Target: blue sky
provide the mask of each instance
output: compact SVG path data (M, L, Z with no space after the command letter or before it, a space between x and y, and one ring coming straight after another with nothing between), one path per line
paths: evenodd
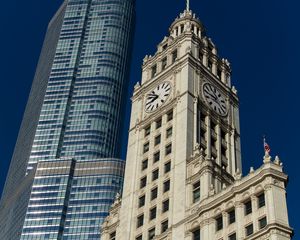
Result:
M273 156L278 154L283 162L285 171L289 176L288 192L287 196L291 226L297 231L300 227L300 221L296 221L300 213L298 205L299 177L300 162L297 149L299 142L300 131L299 122L300 114L299 99L300 79L298 70L300 50L299 16L298 11L300 3L296 1L260 0L227 1L213 0L191 0L191 7L205 25L207 33L218 47L220 55L230 60L233 70L233 83L238 90L240 101L240 106L243 170L246 175L252 165L257 169L262 163L263 151L262 136L266 133L268 142L271 147ZM0 125L0 192L2 189L31 85L47 25L50 19L58 8L63 0L11 0L1 3L0 23L1 35L0 41L1 51L0 63L1 69L0 106L1 110ZM185 0L137 0L137 21L131 73L129 96L132 92L132 86L140 80L142 59L147 54L154 54L156 46L168 32L168 28L177 15L185 8ZM128 104L127 117L128 122L130 110ZM294 239L300 239L297 232Z

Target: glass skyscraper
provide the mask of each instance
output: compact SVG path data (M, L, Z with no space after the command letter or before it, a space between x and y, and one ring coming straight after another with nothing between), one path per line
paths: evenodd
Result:
M124 161L120 159L121 137L124 106L129 74L129 66L135 19L135 0L66 0L50 22L18 138L2 197L0 208L0 239L11 240L47 239L80 240L100 238L100 226L107 214L116 194L121 191L124 169Z

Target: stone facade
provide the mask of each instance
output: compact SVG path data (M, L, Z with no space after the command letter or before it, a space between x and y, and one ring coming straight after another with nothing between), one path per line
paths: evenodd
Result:
M132 108L125 177L122 198L118 195L109 215L102 226L102 240L116 240L169 239L175 240L222 239L255 239L284 240L292 238L292 231L288 222L285 186L288 178L283 172L281 162L277 156L274 163L266 152L263 166L257 170L251 169L248 176L242 177L241 171L239 111L239 103L236 89L231 83L231 70L229 61L219 57L214 43L206 35L202 24L188 7L174 22L170 28L170 35L161 41L154 56L145 56L141 84L136 84L132 100Z

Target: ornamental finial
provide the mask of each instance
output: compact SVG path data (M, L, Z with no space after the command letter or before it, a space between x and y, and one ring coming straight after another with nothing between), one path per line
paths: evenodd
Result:
M186 10L189 11L190 11L190 1L188 0L186 0Z

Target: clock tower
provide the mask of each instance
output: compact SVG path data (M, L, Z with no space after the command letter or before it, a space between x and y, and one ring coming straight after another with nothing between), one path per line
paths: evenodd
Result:
M158 44L156 53L152 56L146 56L143 61L141 83L136 84L133 95L125 178L122 198L118 195L112 208L111 213L102 227L103 239L133 240L152 239L170 239L174 240L191 239L200 239L200 235L205 239L216 239L214 232L216 217L221 214L223 225L224 220L223 216L217 205L210 210L199 213L210 205L213 197L219 195L240 180L242 171L240 145L239 102L236 89L231 82L231 69L229 61L219 56L216 46L211 39L206 36L204 26L191 10L188 3L187 8L171 25L169 29L169 35ZM191 220L198 217L196 223ZM244 235L237 230L236 234ZM232 202L229 208L234 207Z

